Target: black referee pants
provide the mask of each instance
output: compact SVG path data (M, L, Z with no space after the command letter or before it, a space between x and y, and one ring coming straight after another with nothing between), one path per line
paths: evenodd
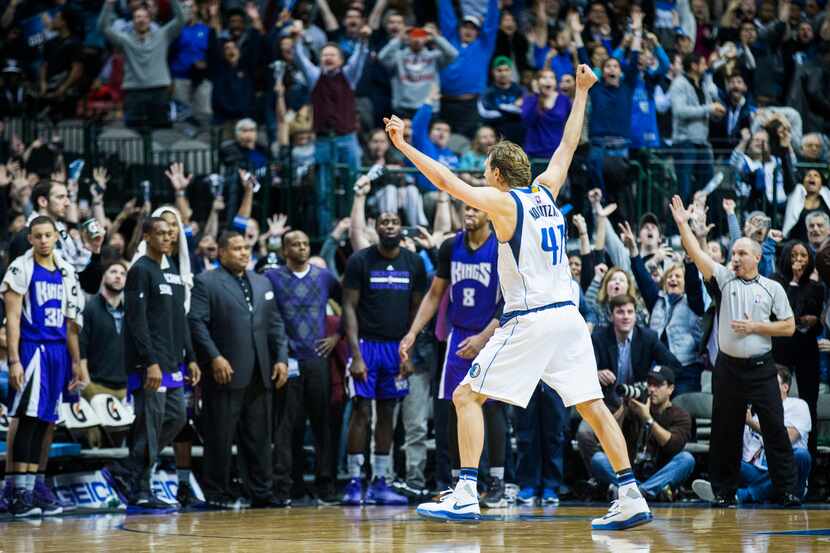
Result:
M758 415L770 475L774 489L779 497L786 493L795 493L796 475L792 447L784 422L783 403L780 396L776 367L771 355L747 359L733 358L720 352L713 373L712 388L714 393L710 453L710 475L715 495L726 498L733 498L738 487L743 445L743 436L747 408L751 403L754 413Z

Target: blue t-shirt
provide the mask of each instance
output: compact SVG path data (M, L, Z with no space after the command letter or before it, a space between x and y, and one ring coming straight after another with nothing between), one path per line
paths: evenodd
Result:
M179 35L171 47L172 54L170 60L170 71L173 78L182 79L190 78L191 69L197 61L207 61L208 41L210 28L205 23L197 23L183 27Z

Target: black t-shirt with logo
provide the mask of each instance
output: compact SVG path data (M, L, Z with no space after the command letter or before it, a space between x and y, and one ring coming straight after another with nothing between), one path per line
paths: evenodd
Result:
M409 329L412 297L413 293L425 293L427 286L427 278L423 261L418 255L408 250L401 248L397 257L393 259L383 257L376 246L371 246L353 254L349 259L346 267L343 286L360 292L357 313L359 336L366 339L381 341L399 341Z

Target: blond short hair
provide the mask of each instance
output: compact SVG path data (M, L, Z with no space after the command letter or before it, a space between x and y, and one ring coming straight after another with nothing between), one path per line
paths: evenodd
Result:
M489 154L489 161L491 170L499 169L499 173L502 180L509 188L519 188L528 186L531 182L531 168L529 160L526 154L521 147L514 143L503 139L492 147Z

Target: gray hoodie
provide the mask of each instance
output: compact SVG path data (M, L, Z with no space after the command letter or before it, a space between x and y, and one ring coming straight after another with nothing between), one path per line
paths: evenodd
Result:
M718 101L717 89L712 81L711 76L707 73L700 79L705 101L702 105L693 85L685 75L678 75L673 81L669 89L669 94L671 102L673 130L672 139L675 144L682 142L689 142L697 144L708 144L709 120L712 104Z
M401 108L413 110L418 108L427 101L434 88L440 84L438 71L454 61L458 55L457 49L444 38L440 36L435 36L433 42L436 48L424 48L416 54L398 38L394 38L378 53L378 59L392 74L392 102L393 108Z

